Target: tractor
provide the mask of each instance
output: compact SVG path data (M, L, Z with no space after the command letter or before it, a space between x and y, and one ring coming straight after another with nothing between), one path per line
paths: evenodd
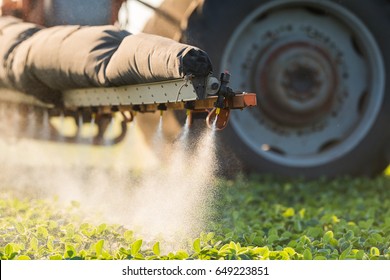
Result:
M256 93L257 105L250 110L235 110L230 113L228 126L218 134L220 160L227 165L237 159L246 171L281 176L310 178L348 176L373 176L383 171L389 163L390 111L390 52L390 39L387 28L390 24L390 2L386 0L238 0L167 0L163 1L131 0L95 0L81 1L57 0L47 1L21 0L11 1L3 0L3 15L12 15L46 26L76 24L96 25L113 24L118 21L125 27L131 28L131 22L135 20L130 17L129 8L143 7L152 12L141 32L164 36L205 50L211 59L214 73L227 72L232 78L228 86L242 92Z

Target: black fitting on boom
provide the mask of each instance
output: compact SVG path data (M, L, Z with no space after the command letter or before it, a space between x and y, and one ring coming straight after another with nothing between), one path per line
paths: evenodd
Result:
M220 87L218 93L217 91L217 96L218 96L217 100L214 104L215 107L218 108L224 108L224 99L227 98L235 96L235 92L227 85L229 84L231 75L226 71L222 73L221 72L220 81Z

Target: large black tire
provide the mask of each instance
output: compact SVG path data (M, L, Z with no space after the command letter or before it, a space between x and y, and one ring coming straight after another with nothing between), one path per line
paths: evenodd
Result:
M202 47L210 56L217 73L226 69L232 73L232 88L257 93L259 105L257 109L234 112L228 128L220 135L222 139L241 160L248 171L288 176L302 176L307 178L332 177L343 175L370 176L380 173L388 164L386 153L389 140L390 100L390 63L390 37L388 31L390 24L390 5L388 1L345 0L341 1L323 0L317 1L261 0L225 1L205 0L204 4L195 11L188 20L188 26L182 41Z

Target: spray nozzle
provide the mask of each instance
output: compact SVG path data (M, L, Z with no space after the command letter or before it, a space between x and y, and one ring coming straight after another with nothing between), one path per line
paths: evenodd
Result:
M166 104L161 103L161 104L158 105L157 108L160 112L160 117L164 116L163 115L163 112L167 110L167 108Z

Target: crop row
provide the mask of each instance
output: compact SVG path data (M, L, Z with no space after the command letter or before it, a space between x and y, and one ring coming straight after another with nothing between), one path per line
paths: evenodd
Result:
M80 204L73 202L64 207L58 201L51 199L38 199L31 197L19 198L12 189L2 193L0 200L0 259L7 259L191 259L314 259L318 260L333 259L390 259L390 179L386 175L375 179L341 179L330 181L305 182L301 181L287 182L264 178L238 179L220 182L216 201L211 208L213 212L211 220L206 231L186 240L181 249L167 252L165 240L147 240L138 235L133 229L115 224L98 224L84 221Z

